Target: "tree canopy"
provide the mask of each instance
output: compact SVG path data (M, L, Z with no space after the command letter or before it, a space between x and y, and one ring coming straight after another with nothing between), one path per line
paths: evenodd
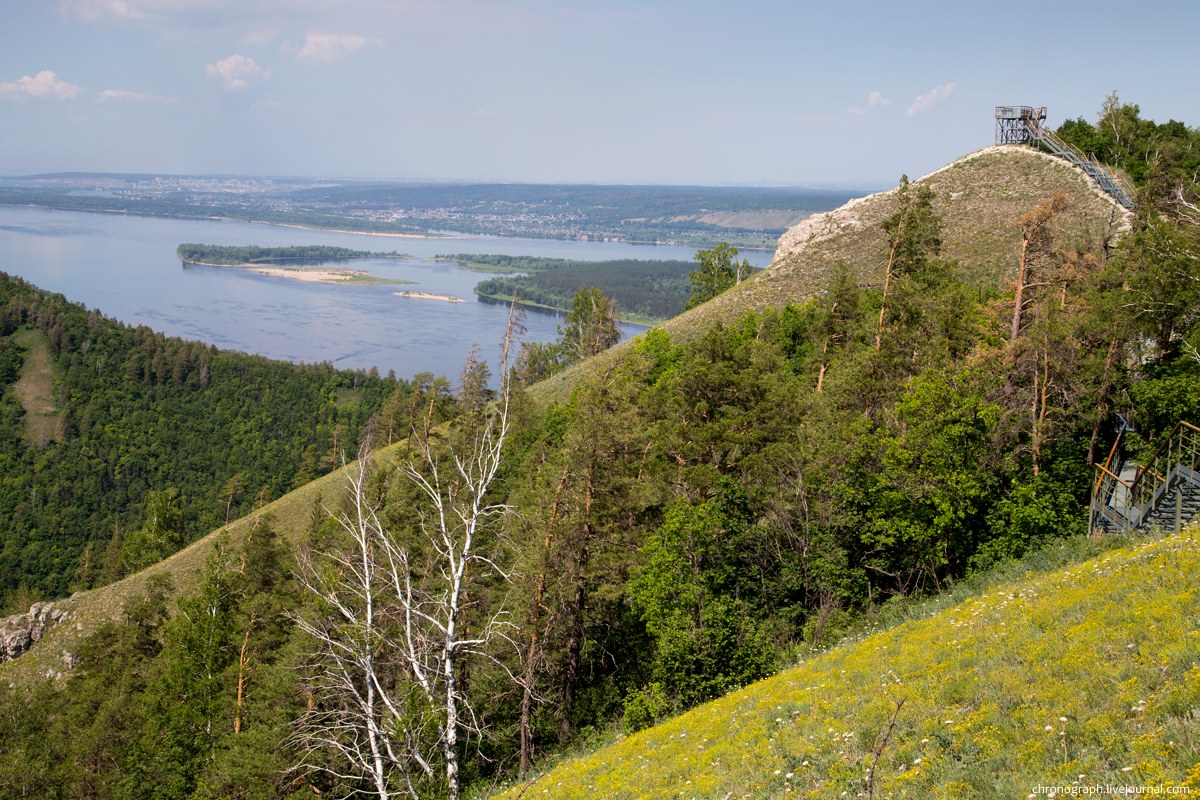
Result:
M746 259L736 260L738 249L726 243L720 243L713 250L699 250L693 258L700 265L689 274L691 286L691 294L687 302L687 308L692 308L713 298L745 279L758 270L750 265Z

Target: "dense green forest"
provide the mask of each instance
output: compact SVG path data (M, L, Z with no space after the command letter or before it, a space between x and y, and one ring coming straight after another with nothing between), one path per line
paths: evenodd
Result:
M248 246L228 246L192 243L183 243L177 249L177 255L184 262L201 264L224 265L324 263L364 258L404 258L408 257L396 252L372 252L332 246L318 245L275 247Z
M343 453L353 454L364 426L390 402L394 407L408 390L406 383L363 371L334 370L329 364L299 365L226 351L121 324L4 274L0 284L0 608L23 612L31 601L98 585L164 556L185 543L337 466ZM28 350L20 331L39 331L53 367L44 388L58 407L57 421L43 442L27 436L27 416L15 390ZM165 513L166 527L151 531L146 524L154 507Z
M584 286L599 288L608 298L616 301L618 316L627 320L644 323L660 322L682 312L690 294L689 274L696 267L692 262L663 260L638 260L630 259L596 262L500 255L467 255L441 256L475 268L509 272L525 272L529 274L493 278L477 284L475 291L480 297L508 303L514 296L523 304L565 312L570 309L575 293Z
M1124 103L1114 92L1106 100L1094 125L1081 117L1067 121L1056 130L1059 135L1085 152L1094 155L1101 161L1126 172L1142 192L1140 199L1143 206L1179 211L1182 204L1195 203L1195 188L1200 181L1200 130L1175 120L1161 123L1142 118L1138 105Z
M380 740L392 749L386 779L395 795L456 796L453 779L482 797L493 780L526 773L538 758L580 746L597 731L619 726L631 731L771 673L802 650L836 643L848 625L903 597L937 591L972 573L1064 537L1085 533L1092 464L1108 450L1118 412L1138 431L1132 446L1153 441L1180 418L1200 419L1200 187L1186 166L1200 135L1184 125L1165 143L1129 147L1145 164L1136 226L1110 254L1067 252L1055 244L1052 222L1065 201L1050 196L1023 216L1019 279L1012 286L980 288L969 266L940 258L940 224L927 189L902 185L897 212L885 222L887 276L882 286L860 287L848 267L815 299L718 324L692 341L674 341L661 329L647 333L619 359L585 370L569 402L545 406L515 385L507 407L484 406L480 364L465 371L448 433L419 426L418 451L444 466L451 449L474 464L501 407L508 409L503 452L481 521L479 547L450 618L470 644L444 674L452 696L475 711L450 725L463 736L446 744L446 713L423 705L422 675L401 657L413 616L403 614L404 592L367 578L391 602L365 628L348 593L320 596L310 588L352 572L355 532L377 526L394 546L378 564L401 563L419 590L431 590L454 570L430 528L438 524L428 469L374 470L341 506L350 525L314 516L298 550L282 549L267 521L240 547L219 550L201 586L169 620L164 586L131 599L123 621L92 636L66 686L0 690L0 786L9 795L138 798L152 785L158 798L342 796L379 790L332 748L313 749L292 720L347 720L338 672L319 656L311 632L360 637L353 658L379 678L350 683L393 698ZM1106 108L1092 134L1112 146L1110 116L1139 118L1136 106ZM476 484L469 469L446 481L460 492ZM461 763L454 779L442 767L452 757ZM1134 126L1154 137L1172 126ZM349 746L338 729L326 741Z

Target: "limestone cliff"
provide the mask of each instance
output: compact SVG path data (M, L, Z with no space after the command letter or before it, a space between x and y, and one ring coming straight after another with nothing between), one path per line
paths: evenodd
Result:
M28 612L0 619L0 663L17 658L25 652L47 632L51 627L69 617L69 611L56 607L51 602L34 603Z

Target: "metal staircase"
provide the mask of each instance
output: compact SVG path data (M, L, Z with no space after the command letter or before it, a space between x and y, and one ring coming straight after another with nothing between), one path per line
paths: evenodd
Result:
M1124 430L1119 435L1105 463L1097 466L1091 501L1089 529L1107 532L1123 532L1154 527L1179 531L1200 512L1200 428L1181 420L1144 464L1138 467L1130 481L1119 456Z
M1045 125L1046 107L1012 106L996 107L997 133L997 144L1036 142L1053 154L1079 167L1095 181L1097 185L1128 210L1135 209L1134 192L1131 184L1093 156L1085 154L1076 147L1066 142Z

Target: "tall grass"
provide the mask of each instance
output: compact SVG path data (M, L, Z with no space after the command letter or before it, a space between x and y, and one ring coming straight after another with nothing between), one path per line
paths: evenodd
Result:
M1083 794L1105 788L1185 787L1200 797L1200 608L1195 581L1200 572L1200 532L1192 532L1123 544L1074 540L959 586L948 596L883 611L871 624L886 629L849 640L786 671L587 756L560 764L530 785L511 788L503 797L577 798L821 798L836 797L989 798L1037 796Z

